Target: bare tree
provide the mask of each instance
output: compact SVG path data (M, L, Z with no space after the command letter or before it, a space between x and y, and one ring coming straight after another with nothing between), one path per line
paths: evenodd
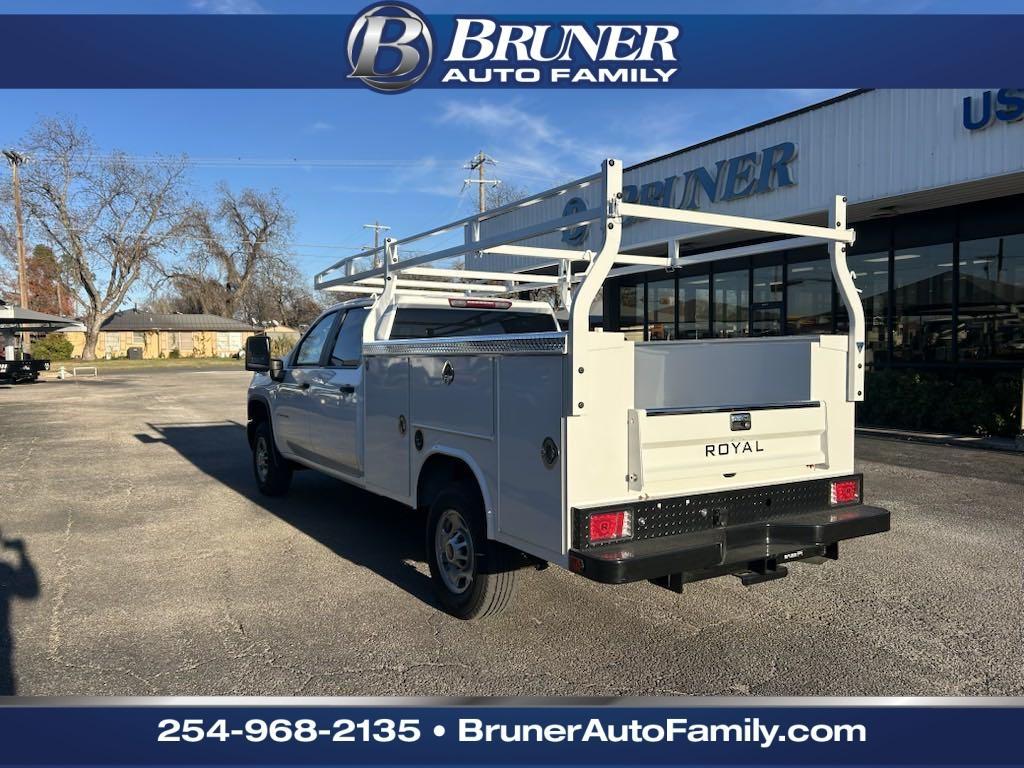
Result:
M513 184L507 184L503 183L487 187L486 191L485 204L487 209L493 209L525 198L530 194L526 188Z
M323 305L307 285L307 280L293 263L285 262L266 270L262 270L254 277L251 291L243 298L240 309L244 319L259 322L272 322L287 326L296 327L310 323L322 312Z
M184 159L171 159L157 163L137 163L121 153L99 155L91 138L83 129L67 119L45 119L29 133L23 145L33 159L22 168L22 193L27 214L40 228L68 270L71 283L83 308L86 337L83 359L93 359L101 325L121 306L130 290L147 270L152 268L176 234L180 218L179 201L184 173Z
M276 191L265 192L247 188L237 195L223 182L218 188L218 199L212 207L198 202L190 207L184 219L184 235L190 245L189 258L166 273L180 292L194 300L204 311L231 316L238 315L249 295L257 275L270 273L291 264L287 249L294 221Z

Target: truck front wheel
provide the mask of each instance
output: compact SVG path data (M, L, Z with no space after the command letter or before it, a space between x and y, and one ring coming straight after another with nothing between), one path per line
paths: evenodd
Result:
M487 539L484 511L476 493L458 484L439 493L430 508L427 527L427 556L432 579L440 602L446 611L461 619L475 619L499 613L511 602L516 574L511 551L502 544Z
M270 423L264 419L256 427L253 440L253 468L258 487L261 493L268 496L278 496L283 495L289 490L292 474L292 470L287 460L279 454L276 448Z

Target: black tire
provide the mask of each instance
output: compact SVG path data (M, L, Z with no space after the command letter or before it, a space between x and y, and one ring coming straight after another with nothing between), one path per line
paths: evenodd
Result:
M511 604L516 578L514 552L504 545L486 538L485 514L477 490L463 485L453 485L441 492L430 507L427 524L427 560L437 596L445 611L460 619L471 620L497 614ZM469 567L458 568L459 556L451 557L456 548L451 544L461 535L465 543L460 548ZM462 524L457 532L453 526L453 515L461 519ZM447 554L442 550L449 547Z
M267 496L280 496L287 493L292 477L292 469L288 461L277 450L270 423L264 420L258 423L254 433L252 451L254 475L260 492Z

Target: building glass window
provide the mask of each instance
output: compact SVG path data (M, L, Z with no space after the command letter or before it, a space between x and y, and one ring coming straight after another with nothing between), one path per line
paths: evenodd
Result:
M714 274L714 336L718 338L734 338L748 335L749 289L750 272L746 269Z
M962 241L960 245L959 284L959 312L958 345L960 359L967 361L1024 361L1024 234Z
M823 249L808 249L791 255L787 268L786 289L787 323L786 334L829 334L833 333L832 307L833 281L830 262Z
M782 310L784 294L784 271L781 263L771 265L754 267L752 275L753 290L752 295L751 318L752 336L774 336L782 334Z
M676 290L674 278L647 283L647 316L648 340L656 341L677 339L675 324Z
M781 264L755 267L753 271L753 303L773 303L782 301L784 288L783 279L783 268Z
M119 333L108 332L104 334L104 353L113 355L119 353Z
M132 331L132 343L135 345L145 345L145 333L140 331Z
M619 290L619 330L629 339L635 341L644 341L644 283L635 285L622 285Z
M862 303L865 325L865 340L866 344L865 361L868 366L872 366L876 359L885 359L887 352L887 340L886 336L887 320L889 269L889 255L887 250L878 252L850 255L847 260L848 266L854 274L854 281ZM840 297L837 307L837 333L846 334L848 330L847 312Z
M952 362L952 316L953 248L952 242L896 250L894 257L893 336L893 359L908 362Z
M679 278L679 338L686 339L708 338L710 325L709 320L709 278L706 274Z

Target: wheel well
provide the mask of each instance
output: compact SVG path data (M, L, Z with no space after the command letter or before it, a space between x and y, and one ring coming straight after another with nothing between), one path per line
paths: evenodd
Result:
M421 468L418 478L416 500L417 508L428 509L440 492L451 483L459 483L474 491L480 499L483 507L482 496L477 479L471 468L463 460L443 454L434 454L428 458Z
M248 418L247 429L247 438L251 448L255 439L255 430L258 425L264 421L270 422L270 415L269 410L264 402L260 400L249 400L247 406L247 414Z

